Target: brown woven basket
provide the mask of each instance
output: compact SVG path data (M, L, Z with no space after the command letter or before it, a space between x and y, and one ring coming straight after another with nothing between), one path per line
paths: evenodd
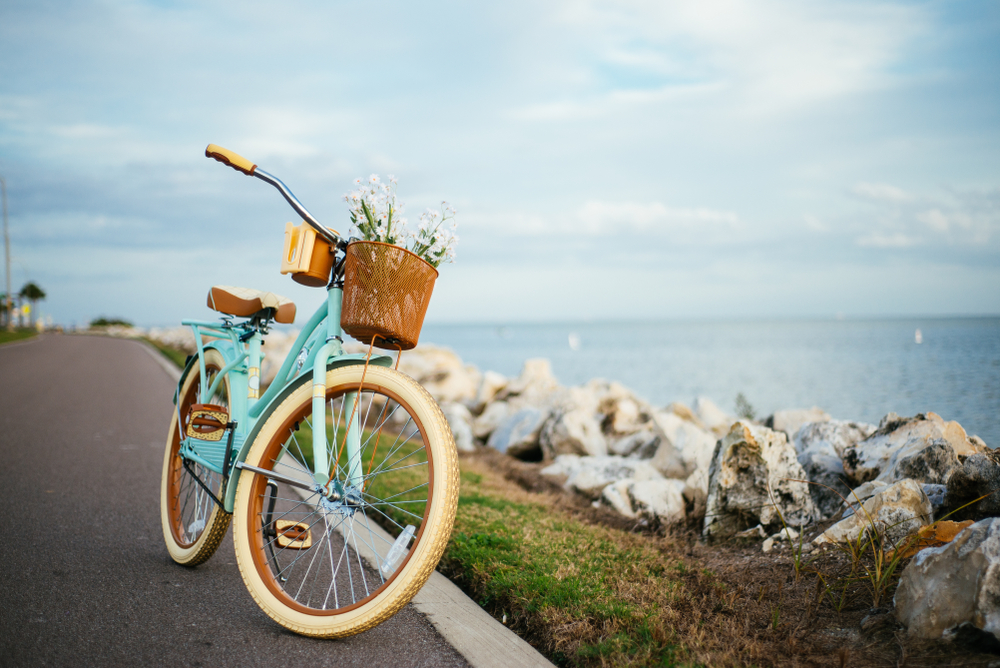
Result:
M409 350L417 345L422 324L438 273L434 267L413 253L397 246L380 242L360 241L351 243L347 246L341 319L342 330L357 340L380 348Z

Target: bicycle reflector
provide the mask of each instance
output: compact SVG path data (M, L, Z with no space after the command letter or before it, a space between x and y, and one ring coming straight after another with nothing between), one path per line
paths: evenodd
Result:
M187 436L206 441L219 441L223 438L229 419L229 413L225 407L209 404L192 404L189 410L186 431Z

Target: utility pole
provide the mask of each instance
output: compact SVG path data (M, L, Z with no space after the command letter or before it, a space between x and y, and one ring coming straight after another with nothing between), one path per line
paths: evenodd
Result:
M5 180L0 175L0 195L2 195L2 205L5 251L6 292L7 320L7 330L13 330L13 320L10 269L10 247L7 212L7 200Z

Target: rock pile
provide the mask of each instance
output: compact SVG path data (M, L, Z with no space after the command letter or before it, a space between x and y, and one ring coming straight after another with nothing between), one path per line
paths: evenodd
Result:
M766 553L815 534L801 549L808 551L878 533L886 546L917 553L905 570L896 597L896 614L913 635L924 638L1000 637L1000 518L1000 455L956 423L931 412L904 418L890 412L878 425L836 419L817 407L779 411L760 423L728 415L704 396L687 405L652 406L619 383L597 380L572 388L559 386L546 360L528 360L518 377L509 379L492 372L480 373L441 348L404 354L403 366L440 400L461 448L490 447L518 458L547 462L541 471L592 502L639 521L665 524L698 521L707 540L737 537L758 539ZM950 519L981 520L977 524L934 521L947 515ZM926 547L925 536L937 536L936 547ZM825 521L825 532L814 526Z

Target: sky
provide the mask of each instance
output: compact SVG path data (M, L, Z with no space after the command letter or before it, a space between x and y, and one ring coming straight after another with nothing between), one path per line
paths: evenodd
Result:
M186 317L209 317L204 295L214 283L273 290L299 303L300 325L325 295L278 274L284 224L298 219L274 189L203 157L209 142L237 151L284 181L320 221L345 233L350 221L342 198L356 177L395 175L409 219L447 199L459 211L457 262L442 267L427 319L434 323L757 318L817 318L1000 313L1000 8L996 2L825 2L761 0L509 2L61 2L0 0L0 174L7 183L13 290L32 280L49 295L39 308L57 323L83 325L96 316L122 317L142 325L171 325Z

